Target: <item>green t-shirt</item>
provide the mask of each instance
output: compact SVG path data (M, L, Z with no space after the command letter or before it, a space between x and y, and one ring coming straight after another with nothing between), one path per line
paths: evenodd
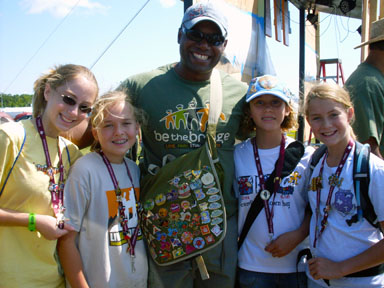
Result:
M381 154L384 155L384 104L384 76L378 69L367 63L361 63L355 71L351 75L346 82L345 86L350 93L354 105L355 115L355 120L352 125L353 129L356 134L359 141L366 141L369 137L374 137L379 145Z
M118 89L127 89L128 94L132 97L134 104L145 111L148 117L147 122L142 128L142 135L144 159L144 176L147 172L149 164L154 164L161 167L163 157L168 154L178 157L186 153L192 149L200 147L205 141L205 134L207 125L210 90L210 81L195 82L183 80L174 70L171 64L156 69L150 72L133 76L122 83ZM237 200L232 189L234 170L233 153L235 138L239 130L245 96L247 89L247 85L222 72L221 72L223 99L222 113L217 126L216 140L220 162L224 169L225 176L223 188L224 199L228 216L233 215L237 210Z

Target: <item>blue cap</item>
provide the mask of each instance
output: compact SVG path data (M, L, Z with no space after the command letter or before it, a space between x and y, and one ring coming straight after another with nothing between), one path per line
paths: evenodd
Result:
M190 29L194 26L201 21L211 21L215 23L220 29L222 36L227 37L227 20L225 16L221 10L211 2L200 2L193 5L188 8L185 12L182 22L182 24L185 28Z
M293 97L293 95L287 87L274 76L270 75L265 75L258 77L251 80L248 91L246 97L246 102L249 102L254 99L260 96L270 94L268 95L273 95L281 99L288 104L290 104Z

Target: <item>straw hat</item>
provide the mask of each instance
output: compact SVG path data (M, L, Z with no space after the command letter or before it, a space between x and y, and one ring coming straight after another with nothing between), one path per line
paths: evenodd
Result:
M355 49L363 46L369 44L381 41L384 41L384 18L383 18L371 23L370 38L368 41L366 41L355 47Z

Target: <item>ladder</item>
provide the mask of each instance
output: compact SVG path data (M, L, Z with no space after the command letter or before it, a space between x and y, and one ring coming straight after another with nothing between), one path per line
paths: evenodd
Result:
M341 59L335 58L331 59L321 59L317 77L317 80L323 80L325 83L327 79L332 79L338 84L340 84L338 79L341 79L343 86L344 84L344 78L342 64ZM326 74L326 70L325 68L327 64L336 64L336 75L331 76L327 76Z

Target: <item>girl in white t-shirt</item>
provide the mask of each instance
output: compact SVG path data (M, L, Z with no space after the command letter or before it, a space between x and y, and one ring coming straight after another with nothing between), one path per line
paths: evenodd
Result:
M138 224L139 169L135 162L124 156L135 143L139 130L140 112L133 106L125 93L120 91L110 92L99 98L94 106L91 117L92 131L95 141L91 148L92 152L84 156L77 161L71 170L65 189L65 215L68 219L68 224L72 226L75 231L69 233L59 241L58 250L60 258L69 287L147 287L148 264L141 231Z
M307 95L305 103L305 113L308 121L316 138L326 145L327 150L314 169L312 175L308 196L312 212L312 216L310 224L310 244L313 258L308 263L309 287L384 287L384 275L378 266L384 262L384 244L382 233L374 227L363 217L356 217L359 213L359 202L354 191L353 174L353 167L355 144L355 138L350 124L355 114L348 93L338 85L323 83L313 87ZM375 156L371 152L369 164L370 183L368 189L368 194L382 228L384 222L384 196L382 192L384 181L384 161ZM359 275L353 274L360 271Z
M298 164L288 176L280 178L271 191L266 191L265 182L276 167L277 178L282 172L281 165L287 157L286 147L295 140L287 136L284 133L297 125L293 108L294 102L293 96L285 86L274 76L266 75L255 79L251 83L246 97L245 116L243 128L249 132L256 131L256 136L236 145L234 154L235 166L235 177L234 186L239 198L239 235L242 235L244 224L251 206L259 193L263 203L262 209L253 222L238 251L238 283L240 287L255 287L259 288L282 287L306 287L307 280L304 271L304 267L300 266L297 274L296 258L299 252L305 245L302 241L307 237L309 216L305 220L305 210L307 203L306 184L304 172L314 148L309 147L305 150L303 155L297 157ZM303 152L303 146L299 143L295 143L301 146Z

